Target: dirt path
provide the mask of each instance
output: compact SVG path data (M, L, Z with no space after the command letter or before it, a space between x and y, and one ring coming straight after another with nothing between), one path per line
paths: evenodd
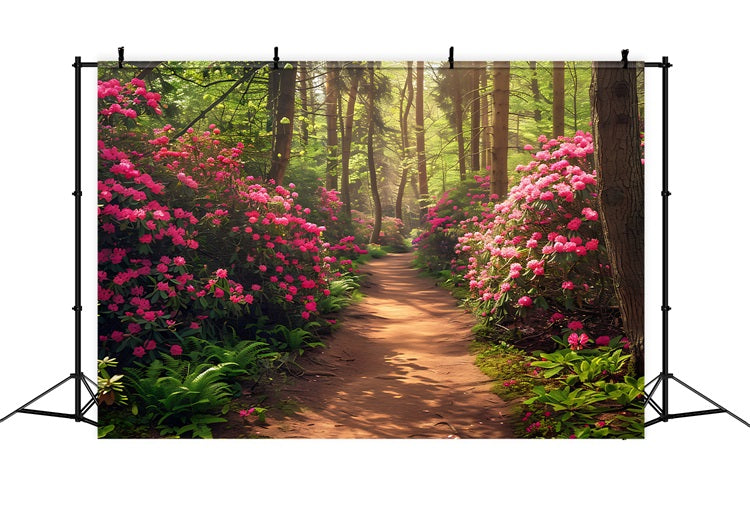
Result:
M348 309L341 320L342 326L327 343L328 347L320 352L311 354L305 361L306 375L284 385L277 399L289 399L302 409L287 416L270 416L267 427L253 427L255 433L274 438L489 438L512 437L508 406L490 391L490 381L473 363L474 357L468 353L472 317L457 307L454 298L431 279L420 278L410 264L413 254L393 254L369 263L363 269L371 275L363 291L367 298Z

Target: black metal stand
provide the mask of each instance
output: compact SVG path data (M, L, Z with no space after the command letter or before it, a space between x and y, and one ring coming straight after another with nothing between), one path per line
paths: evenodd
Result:
M668 70L672 65L665 55L661 62L645 63L645 67L660 67L662 71L662 189L662 296L662 372L646 385L646 404L656 411L659 417L645 423L645 427L672 419L723 413L728 414L750 428L750 423L741 418L679 379L669 372L668 359L669 346L668 341L668 314L671 309L668 304L668 199L671 194L668 190ZM715 407L716 408L677 413L669 413L669 383L671 379ZM661 384L662 390L662 402L661 406L656 402L654 395ZM653 385L651 392L647 389Z
M96 426L97 422L84 416L96 403L96 395L91 386L98 386L95 382L83 374L81 366L81 328L82 322L81 315L82 311L81 298L81 190L81 68L86 67L96 67L97 63L82 63L81 58L77 56L73 65L75 69L75 190L73 194L75 198L75 305L73 309L75 313L75 372L1 419L0 423L18 413L73 419L77 422L83 422ZM74 413L65 413L27 408L31 405L58 388L70 380L74 381L75 386ZM86 404L82 405L82 387L91 395Z

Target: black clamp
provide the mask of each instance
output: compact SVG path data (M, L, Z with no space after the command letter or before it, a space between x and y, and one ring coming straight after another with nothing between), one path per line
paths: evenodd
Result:
M673 194L669 191L662 191L661 193L662 197L667 197L672 195Z
M124 46L118 47L118 66L121 70L123 68L124 56L124 47L122 47Z
M454 69L454 48L452 45L449 49L449 58L448 56L449 67L450 69Z
M72 195L77 197L81 197L82 195L82 191L78 190L80 191L76 191L72 192Z
M669 306L663 306L665 305L661 306L661 310L664 312L667 312L671 310L672 308Z
M279 56L278 55L278 47L274 47L274 59L273 57L274 65L274 69L278 69Z
M81 312L83 308L79 305L72 307L72 310L77 312Z
M622 58L621 60L622 64L622 69L626 69L628 66L628 59L629 49L625 49L621 50Z

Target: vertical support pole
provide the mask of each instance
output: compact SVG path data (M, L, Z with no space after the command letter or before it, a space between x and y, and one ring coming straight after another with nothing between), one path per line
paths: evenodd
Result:
M82 372L81 363L82 358L81 341L82 336L81 329L82 325L81 268L81 237L82 233L81 196L82 143L81 138L81 76L82 64L80 56L76 56L74 65L75 71L75 189L73 193L75 199L75 304L73 308L75 315L75 372L74 376L75 392L75 405L74 414L76 422L80 422L83 417L81 403Z
M670 309L668 299L668 199L671 194L668 189L668 69L671 65L667 57L663 55L662 62L662 165L662 231L663 235L662 244L662 323L663 327L662 331L662 412L661 417L662 421L667 422L669 417L668 391L669 387L668 340L668 314Z

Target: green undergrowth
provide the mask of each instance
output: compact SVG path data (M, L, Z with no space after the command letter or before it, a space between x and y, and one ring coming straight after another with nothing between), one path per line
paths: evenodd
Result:
M181 354L164 354L149 362L139 362L118 372L116 359L106 359L99 362L99 437L187 437L212 438L214 427L227 422L227 417L233 414L252 418L255 423L263 423L267 412L265 400L259 390L272 387L300 370L297 360L305 351L324 346L322 338L337 327L336 316L342 309L360 300L363 296L359 291L362 275L344 273L329 283L330 294L318 302L321 321L309 322L302 327L291 328L270 322L266 317L255 318L245 329L253 334L252 339L241 339L229 328L223 340L209 340L191 336L183 338Z
M643 378L632 377L631 359L618 338L613 339L608 346L572 350L564 340L569 331L563 330L563 336L548 335L550 349L513 346L517 336L512 329L499 331L488 327L479 320L473 330L475 338L469 349L476 355L475 363L493 382L492 391L505 401L510 403L517 420L513 422L518 437L536 438L642 438L644 430ZM449 271L420 274L436 280L436 284L447 289L460 301L467 292Z

